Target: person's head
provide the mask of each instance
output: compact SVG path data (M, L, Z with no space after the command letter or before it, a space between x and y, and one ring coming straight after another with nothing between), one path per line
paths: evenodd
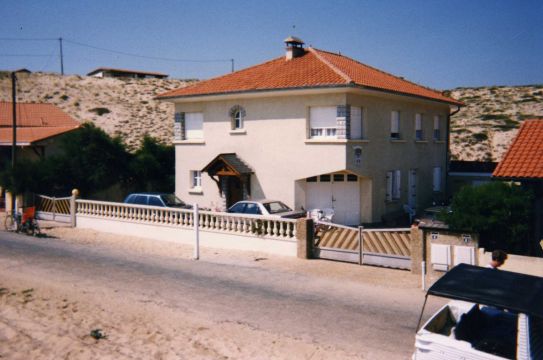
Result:
M495 268L497 268L503 265L507 258L507 253L502 250L494 250L492 253L492 258L491 265Z

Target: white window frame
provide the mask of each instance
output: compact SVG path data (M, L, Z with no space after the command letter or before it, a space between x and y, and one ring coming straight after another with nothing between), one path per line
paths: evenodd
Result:
M440 132L441 126L441 116L439 115L435 115L434 118L433 135L433 139L436 141L440 141L441 139L441 130Z
M387 184L386 187L386 201L395 201L401 199L401 170L393 170L387 172L386 177Z
M233 128L234 130L238 130L243 129L244 123L243 113L241 109L240 109L235 112L232 121L233 119Z
M192 113L185 113L185 139L189 140L196 139L203 139L204 136L203 131L203 126L204 118L203 113L197 112Z
M202 180L201 171L197 170L191 170L190 173L191 189L201 189L202 187Z
M350 135L350 139L356 140L360 140L364 139L365 134L364 133L364 115L362 107L351 107L351 114ZM353 130L359 130L358 134Z
M391 112L390 131L390 139L395 140L399 140L401 139L400 130L400 112L395 110Z
M310 130L310 138L317 139L327 138L330 139L337 139L337 106L332 107L311 107L309 112L310 112L309 118Z
M423 123L423 114L421 113L416 113L415 116L415 140L418 141L422 141L424 140Z
M433 168L432 177L432 188L434 192L441 192L442 190L442 171L441 167L435 167Z

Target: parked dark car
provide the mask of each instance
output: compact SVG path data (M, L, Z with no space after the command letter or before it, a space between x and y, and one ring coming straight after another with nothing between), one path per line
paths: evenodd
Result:
M132 193L125 198L124 203L129 204L142 205L164 207L170 207L186 209L192 209L192 205L187 204L181 200L173 194L163 193Z
M259 215L272 216L284 218L299 218L307 216L305 211L297 211L293 210L280 201L274 200L244 200L236 203L229 208L226 212L254 215Z

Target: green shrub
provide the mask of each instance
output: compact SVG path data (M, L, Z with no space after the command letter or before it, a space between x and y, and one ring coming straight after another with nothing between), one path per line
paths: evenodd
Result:
M483 114L478 117L482 120L511 120L509 116L505 114Z
M442 219L454 230L476 232L480 234L480 246L487 250L502 249L507 251L520 253L529 248L530 225L532 221L533 194L519 186L507 184L500 182L492 182L477 187L467 186L461 189L453 198L451 206L451 212L442 215Z
M103 116L101 115L107 114L111 112L108 108L101 107L97 107L97 108L90 109L89 112L92 112L98 115L99 116Z
M481 133L476 133L472 135L475 140L480 142L488 140L488 136L486 132L479 132Z

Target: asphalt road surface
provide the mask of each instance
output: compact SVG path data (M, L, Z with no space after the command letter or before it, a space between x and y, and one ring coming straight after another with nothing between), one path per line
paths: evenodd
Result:
M145 301L152 301L170 309L203 316L215 322L229 321L247 324L253 328L286 335L325 345L333 345L350 352L362 354L368 358L408 359L413 351L415 329L424 295L419 289L399 289L353 281L340 281L320 277L313 274L301 274L278 269L212 262L204 260L196 261L153 255L143 255L106 246L89 246L50 238L42 239L4 232L0 232L0 270L40 273L60 283L69 283L90 289L107 289L117 296L130 296ZM353 271L359 271L360 267L353 266Z

